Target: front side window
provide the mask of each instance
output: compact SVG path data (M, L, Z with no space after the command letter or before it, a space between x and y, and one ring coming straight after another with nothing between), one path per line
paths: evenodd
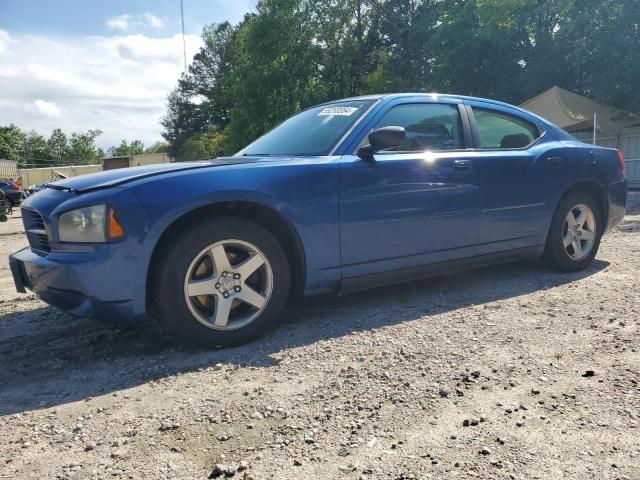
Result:
M504 149L525 148L536 140L540 135L538 128L533 124L527 121L512 115L492 110L473 107L473 111L475 118L481 149Z
M373 104L374 100L355 100L322 105L308 109L290 118L251 144L238 154L246 156L317 156L328 155L344 135L351 127L369 108Z
M464 142L460 115L457 105L418 103L397 105L391 108L375 126L374 129L390 126L399 126L404 128L407 138L404 144L391 150L394 151L434 151L460 149L464 149Z

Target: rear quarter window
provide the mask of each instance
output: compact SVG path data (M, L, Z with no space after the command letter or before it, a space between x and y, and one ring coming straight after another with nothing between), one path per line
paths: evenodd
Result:
M493 110L473 107L473 111L475 118L477 130L481 149L517 149L526 147L540 137L540 132L536 125L513 115Z

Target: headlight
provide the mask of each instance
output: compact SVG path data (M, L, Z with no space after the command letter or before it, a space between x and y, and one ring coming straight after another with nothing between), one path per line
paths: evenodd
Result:
M114 209L106 205L98 205L77 209L65 213L60 216L58 224L58 237L61 242L88 243L101 243L120 239L124 237L124 229L122 225L116 217Z

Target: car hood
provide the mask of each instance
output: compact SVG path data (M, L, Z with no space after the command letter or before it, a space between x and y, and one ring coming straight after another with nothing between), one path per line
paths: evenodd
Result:
M117 169L60 180L48 183L47 187L59 190L81 192L91 191L121 185L136 180L148 177L167 174L180 171L199 169L205 169L219 166L261 162L267 159L259 157L229 157L206 161L170 163Z

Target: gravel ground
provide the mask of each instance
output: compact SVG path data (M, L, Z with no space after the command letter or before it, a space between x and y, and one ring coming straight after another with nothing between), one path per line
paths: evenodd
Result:
M211 351L178 349L152 324L124 330L99 322L72 318L28 295L15 295L5 260L0 267L0 478L107 478L158 479L162 478L345 479L504 478L521 479L640 479L640 319L640 192L631 192L627 221L604 239L597 259L588 271L575 274L555 274L532 262L520 262L342 297L311 299L288 309L279 327L260 340L244 347ZM0 253L2 257L26 244L16 214L8 224L0 224Z

